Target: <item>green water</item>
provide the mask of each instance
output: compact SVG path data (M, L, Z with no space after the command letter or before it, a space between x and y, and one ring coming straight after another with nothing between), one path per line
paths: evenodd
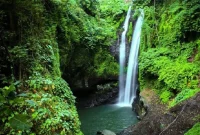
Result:
M104 106L93 107L95 108L82 109L78 111L81 122L81 128L84 135L96 135L96 132L99 131L106 129L110 130L116 133L118 133L129 126L133 124L137 123L138 119L137 121L136 115L131 109L130 107L121 107L114 105L102 105Z

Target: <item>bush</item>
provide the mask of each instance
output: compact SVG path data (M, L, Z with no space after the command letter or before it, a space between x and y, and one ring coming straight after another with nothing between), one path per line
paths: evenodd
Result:
M179 103L193 96L200 91L200 89L186 89L182 90L180 93L179 92L170 104L170 107L174 106Z
M75 99L65 81L58 77L54 80L47 78L40 77L34 78L33 76L32 80L27 80L22 86L22 83L15 83L9 86L4 86L6 87L0 89L0 116L2 120L0 123L1 126L0 133L7 134L27 134L34 135L39 134L37 135L49 134L74 135L78 135L82 134L80 130L80 123L78 117L77 111L74 104L75 103ZM26 91L22 91L22 89L26 89ZM18 95L16 90L18 90Z
M166 90L163 92L162 93L160 96L160 98L163 103L167 103L173 94L169 91Z
M98 76L104 76L102 77L109 76L115 76L113 75L117 76L119 71L119 65L116 61L113 56L108 53L107 51L102 51L104 50L100 49L99 52L96 53L94 60L95 71Z
M136 5L138 5L138 8L143 8L145 12L145 16L143 24L141 39L139 62L139 79L141 88L146 87L151 87L151 89L156 89L159 95L162 102L168 102L172 95L176 97L172 103L173 105L178 103L190 97L195 94L198 88L199 80L199 70L200 49L199 34L200 28L198 24L199 20L198 16L200 15L199 9L200 11L200 4L198 0L190 1L187 0L183 1L176 1L162 1L156 2L156 9L150 1L146 3L140 3L139 1L135 1ZM161 90L165 89L165 91Z
M200 123L196 123L188 132L183 135L200 135Z

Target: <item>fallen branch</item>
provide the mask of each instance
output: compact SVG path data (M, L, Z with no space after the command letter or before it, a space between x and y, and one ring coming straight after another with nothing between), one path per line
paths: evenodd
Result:
M175 119L162 131L159 135L163 135L161 134L166 131L178 118L184 110L187 104L187 102L183 107L181 111Z

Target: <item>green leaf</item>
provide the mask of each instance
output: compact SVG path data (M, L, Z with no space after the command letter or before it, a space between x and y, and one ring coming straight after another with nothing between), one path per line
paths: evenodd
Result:
M38 116L38 112L36 112L32 114L32 118L34 119Z
M18 130L27 130L31 128L32 126L32 124L29 120L28 115L19 114L17 115L16 115L12 118L11 118L9 122L12 128Z
M22 94L18 94L17 96L21 97L25 97L29 96L25 93L20 93Z
M34 101L32 100L26 100L26 103L27 101L30 105L31 106L35 106L36 105Z
M15 91L15 85L13 84L9 86L9 91Z
M5 98L1 95L0 96L0 103L4 103L5 102Z
M14 84L15 86L21 83L19 82L21 81L16 81Z
M6 85L3 89L3 94L6 98L8 96L10 92L15 91L15 86L13 84L8 87Z

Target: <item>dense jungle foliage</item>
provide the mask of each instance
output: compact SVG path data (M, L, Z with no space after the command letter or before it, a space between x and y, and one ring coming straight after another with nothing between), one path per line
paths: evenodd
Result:
M104 0L97 1L97 0L32 0L1 0L0 3L0 89L0 134L28 134L32 135L39 134L58 134L69 135L82 134L80 130L80 124L75 104L75 98L65 80L72 82L76 80L91 76L97 76L118 75L118 65L115 59L109 52L109 47L114 43L117 38L117 30L123 20L127 10L128 6L123 0L108 1Z
M116 59L110 54L110 46L116 45L120 34L123 31L121 27L128 8L130 4L130 0L42 0L1 0L0 3L0 119L0 134L8 134L19 135L23 134L38 135L48 134L77 135L81 135L80 127L80 123L75 105L75 98L72 93L68 83L72 86L93 77L102 77L117 76L119 66ZM145 11L145 16L142 30L139 61L139 75L140 89L149 88L154 89L160 97L161 101L171 107L192 96L200 91L200 21L200 0L135 0L133 7L136 11L131 20L133 22L140 13L137 9L141 8ZM132 28L135 23L130 23L127 35L129 43L131 40ZM199 122L186 134L191 134L198 132Z
M200 64L199 60L200 52L200 1L196 0L191 1L187 0L169 0L161 1L157 0L153 1L147 1L136 1L137 8L143 8L145 13L140 50L139 63L139 78L141 89L148 88L152 88L156 90L160 97L163 103L168 103L173 106L183 100L192 96L199 91L200 78L199 74L200 68L199 69Z
M172 107L180 102L193 96L200 91L200 23L200 0L163 0L165 1L157 0L151 1L149 0L145 1L146 0L141 1L137 0L136 3L136 8L144 8L145 15L142 32L140 48L139 65L139 79L141 90L147 88L154 89L158 94L162 102ZM186 133L187 135L199 133L199 124L196 124L193 128Z

